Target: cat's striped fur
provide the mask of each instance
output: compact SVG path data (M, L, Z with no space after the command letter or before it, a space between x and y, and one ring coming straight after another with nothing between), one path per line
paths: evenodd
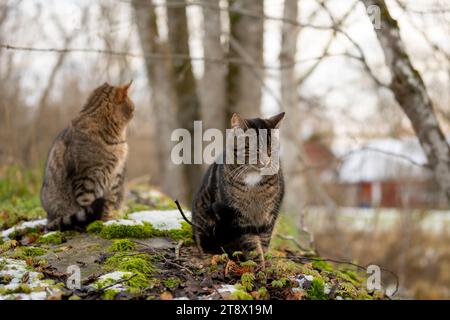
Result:
M284 192L284 185L281 167L275 175L260 175L255 168L247 163L241 165L235 164L220 164L216 162L210 166L205 175L201 186L193 201L192 218L194 238L199 248L207 252L218 253L226 252L230 254L236 251L243 251L246 256L250 258L252 252L256 252L259 258L263 261L264 254L267 250L270 243L272 233L279 211ZM270 129L276 129L284 115L283 113L268 119L243 119L235 114L232 119L232 127L245 130L249 128L256 129L268 129L270 142Z
M134 113L134 103L126 96L130 84L119 87L115 87L105 83L92 93L79 115L58 136L50 149L45 169L44 180L41 192L41 202L48 215L48 229L70 229L76 227L82 227L94 220L105 217L113 210L119 209L123 198L123 189L124 175L128 149L126 141L126 128Z

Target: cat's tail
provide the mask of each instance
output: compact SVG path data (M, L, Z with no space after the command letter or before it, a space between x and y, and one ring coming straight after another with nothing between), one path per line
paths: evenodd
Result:
M73 213L68 214L58 215L47 223L47 230L60 230L62 231L86 227L90 223L101 218L104 208L105 203L105 199L99 198L94 201L90 206L82 208L78 211Z
M181 207L178 201L179 200L174 200L174 202L176 205L181 215L186 222L192 226L196 227L197 228L203 232L206 233L206 231L202 227L197 224L193 223L194 222L189 221Z

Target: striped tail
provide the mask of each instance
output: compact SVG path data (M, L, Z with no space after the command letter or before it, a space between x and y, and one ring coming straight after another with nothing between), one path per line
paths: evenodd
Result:
M82 208L77 212L69 214L61 215L52 220L47 223L47 230L60 230L62 231L75 229L80 228L84 228L90 223L101 218L104 208L105 202L105 198L99 198L94 201L90 206Z

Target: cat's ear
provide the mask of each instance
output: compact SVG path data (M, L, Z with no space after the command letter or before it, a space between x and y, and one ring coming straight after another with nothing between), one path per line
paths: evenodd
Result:
M233 113L231 120L231 127L234 128L246 129L247 127L247 123L246 125L245 119L244 119L239 115L237 113Z
M272 128L277 129L279 128L281 121L284 117L285 116L285 112L281 112L283 113L280 113L265 120L270 124L270 125Z
M128 84L121 86L116 89L116 101L121 102L124 100L128 93L128 91L133 81L132 79Z

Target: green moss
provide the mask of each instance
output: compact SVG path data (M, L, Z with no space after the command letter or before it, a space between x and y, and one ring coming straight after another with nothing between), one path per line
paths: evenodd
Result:
M312 267L317 270L322 271L330 271L330 272L334 270L333 266L329 263L325 261L321 260L317 260L312 262Z
M139 289L143 289L147 287L149 283L149 281L148 277L144 275L139 273L135 273L136 275L127 282L130 287L133 288Z
M65 241L64 234L59 231L55 231L48 233L41 236L39 238L37 241L37 243L42 244L51 244L58 245Z
M253 300L253 297L248 293L243 290L238 289L230 294L229 297L230 300Z
M337 277L338 277L346 281L350 282L354 285L359 286L364 281L363 277L359 276L357 272L347 269L345 270L337 271L336 273Z
M14 240L9 240L0 245L0 254L1 254L14 248L15 248L18 242Z
M191 226L185 221L181 221L181 229L176 229L168 230L167 232L169 237L177 241L183 240L184 244L189 245L190 245L194 243L193 239L192 230Z
M247 273L242 274L241 279L241 283L244 289L248 291L252 291L254 286L255 275L252 273L247 272Z
M294 262L289 260L281 259L273 259L270 266L266 271L267 275L276 278L286 277L290 275L294 275L295 274L300 273L301 267L301 266Z
M273 280L271 283L271 286L274 288L280 288L280 289L286 286L287 282L287 279L285 278L281 278L277 280Z
M259 288L257 292L259 297L259 299L268 299L269 297L268 291L267 291L266 287L263 287Z
M105 263L105 267L107 271L112 271L112 270L128 272L141 273L145 275L150 275L154 272L154 268L151 260L149 256L145 254L137 254L129 255L125 253L118 253L113 256L107 259Z
M108 289L104 291L103 295L103 299L108 300L114 300L116 296L119 292L119 290L113 289Z
M238 258L243 256L243 252L241 251L235 251L232 253L232 257L234 258Z
M118 252L131 251L135 249L135 243L127 239L117 239L119 240L114 240L112 245L110 246L108 250L112 252Z
M170 277L172 278L164 279L160 282L167 288L170 289L174 289L180 285L182 281L178 278L176 278Z
M87 228L86 231L90 233L97 234L101 233L104 227L104 223L101 221L95 221L91 223L90 223Z
M150 279L149 277L155 272L152 260L148 255L144 254L136 254L132 255L124 253L118 253L113 256L107 259L104 265L104 269L107 271L116 271L129 272L136 275L127 282L130 287L143 289L148 286Z
M46 216L45 212L40 205L39 193L40 187L42 183L41 178L41 170L27 170L20 166L15 165L6 167L0 169L0 230L9 228L21 221L30 220L40 218Z
M315 270L311 267L308 265L302 265L298 267L300 268L299 273L306 275L310 275L316 278L322 279L322 275L316 270Z
M254 268L258 266L258 264L254 261L252 260L248 260L244 262L240 262L240 266L243 267L250 268Z
M363 288L358 287L360 286L356 286L349 282L340 282L339 285L337 292L336 290L336 295L339 295L346 299L367 300L371 300L374 298Z
M314 279L313 279L310 286L307 290L308 297L312 300L324 300L328 299L328 297L324 292L324 285L323 280L316 278Z
M162 235L159 231L154 229L150 223L145 222L141 224L131 225L126 225L116 224L104 225L100 233L100 236L107 239L122 238L147 238Z
M181 222L181 229L159 230L153 227L151 223L147 222L140 224L133 225L113 224L106 225L100 221L95 221L86 228L89 233L99 234L102 237L107 239L128 238L138 238L161 237L168 237L176 241L182 240L186 245L190 245L194 243L193 239L191 226L185 221Z
M33 257L45 255L48 252L45 249L36 247L27 247L23 246L25 247L19 247L14 250L13 258L25 259L29 257Z
M256 275L256 277L261 284L266 284L267 282L267 280L266 273L262 271L259 271Z

